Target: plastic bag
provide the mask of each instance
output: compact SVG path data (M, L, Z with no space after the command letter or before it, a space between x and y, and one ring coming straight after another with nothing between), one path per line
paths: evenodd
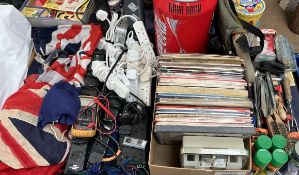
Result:
M262 52L258 55L257 56L255 60L256 62L265 61L275 61L276 57L275 50L275 39L276 31L272 29L262 29L263 34L264 32L265 38L265 42L264 47Z
M278 61L284 64L287 70L295 72L298 70L296 62L296 59L294 51L292 46L289 42L287 38L281 35L275 37L276 52Z
M27 20L14 6L10 5L0 5L0 34L1 32L0 39L1 44L0 55L0 104L0 109L7 98L12 94L18 90L23 83L23 81L27 74L28 64L32 50L31 31L31 25Z

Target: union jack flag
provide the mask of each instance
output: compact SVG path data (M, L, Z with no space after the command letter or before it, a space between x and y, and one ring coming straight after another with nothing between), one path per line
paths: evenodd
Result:
M86 72L86 68L91 61L91 56L93 52L96 48L99 41L102 35L99 26L93 25L70 25L66 26L61 26L49 28L43 28L33 29L33 36L34 44L36 51L39 55L45 56L49 55L55 51L63 52L69 55L65 58L59 58L38 78L37 82L46 82L52 85L62 80L65 80L74 85L79 86L84 83L83 78Z
M86 72L86 68L90 62L92 54L102 36L99 26L93 25L71 25L67 26L63 26L33 29L33 39L36 52L42 56L46 56L57 50L68 53L67 57L57 59L54 63L49 66L44 73L36 77L36 81L29 78L21 89L7 99L0 114L0 161L13 169L33 168L41 166L46 166L58 164L64 161L69 151L70 143L63 131L67 130L66 126L59 124L48 124L41 130L37 127L38 117L42 103L44 97L52 85L62 80L67 81L72 84L77 85L83 84L83 77Z

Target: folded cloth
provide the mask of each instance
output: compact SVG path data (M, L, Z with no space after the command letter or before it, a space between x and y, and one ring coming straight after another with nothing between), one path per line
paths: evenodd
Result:
M60 58L55 61L43 74L41 74L37 80L37 82L45 82L51 84L49 85L53 85L57 83L62 80L67 81L71 84L73 84L77 87L80 87L84 82L83 78L85 75L87 66L91 61L91 57L85 55L84 52L79 52L75 55L71 55L66 58Z
M70 147L70 143L66 135L63 135L67 129L66 126L58 124L52 125L48 125L41 130L37 126L39 113L42 103L44 97L50 88L49 84L43 83L39 83L28 81L28 83L21 87L18 91L8 98L3 107L2 111L0 111L0 161L14 169L32 168L40 166L46 166L58 164L64 161L68 153Z
M42 56L47 56L56 50L62 50L69 53L70 55L74 55L79 51L85 51L87 55L91 56L102 36L101 28L97 25L61 25L53 27L48 27L32 28L32 36L35 49L37 53Z
M44 97L39 115L38 123L38 127L41 129L49 123L56 122L57 122L61 124L71 125L75 123L77 117L80 109L80 102L79 95L80 89L66 82L62 81L55 84Z
M52 54L57 52L62 53L63 51L63 57L59 54L55 61L51 65L52 61L44 65L46 71L38 78L37 82L45 82L53 85L58 82L62 80L68 81L70 84L74 84L77 88L84 83L83 78L86 72L87 67L91 61L91 57L99 42L102 36L102 33L98 25L63 25L56 27L38 28L34 28L32 37L33 37L34 46L38 56L47 57Z

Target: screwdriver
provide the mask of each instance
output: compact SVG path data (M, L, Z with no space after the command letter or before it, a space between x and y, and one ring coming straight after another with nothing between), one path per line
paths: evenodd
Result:
M297 122L293 113L292 106L291 101L292 103L292 97L290 85L290 82L288 78L284 78L282 84L283 88L286 101L286 103L292 116L292 128L294 125L294 121L296 125L296 131L299 131L297 124ZM288 120L288 124L289 126L289 122Z

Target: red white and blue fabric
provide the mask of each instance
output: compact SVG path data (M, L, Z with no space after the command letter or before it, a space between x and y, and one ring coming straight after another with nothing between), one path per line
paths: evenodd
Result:
M31 82L26 84L18 91L7 99L0 114L0 161L9 166L15 169L30 168L41 166L46 166L61 163L66 157L71 144L63 133L67 128L63 125L57 124L53 126L48 125L41 130L37 127L38 117L43 98L50 88L50 86L46 83L39 83ZM56 137L62 139L57 141Z
M91 57L93 52L96 48L98 43L102 36L102 34L99 26L95 25L64 25L62 26L46 28L37 28L33 29L33 39L35 48L38 54L44 56L49 56L52 52L57 50L62 51L69 54L66 58L59 58L38 78L37 82L46 82L52 85L62 80L68 81L70 84L74 84L77 88L84 83L83 78L86 72L87 67L91 61Z
M70 82L72 84L78 85L83 84L82 78L85 74L87 65L90 63L92 54L96 47L102 35L99 26L91 25L72 25L68 26L62 26L50 28L39 28L37 33L33 37L36 51L40 54L44 56L48 55L56 49L67 51L70 55L66 58L58 58L42 75L29 77L23 86L15 93L7 99L0 113L0 175L3 163L12 169L22 169L22 174L26 174L26 169L31 170L38 167L60 164L64 161L69 151L70 143L64 132L68 128L64 125L58 124L53 125L51 124L46 125L42 130L37 127L38 117L44 97L54 84L61 80ZM6 166L3 171L8 170Z

